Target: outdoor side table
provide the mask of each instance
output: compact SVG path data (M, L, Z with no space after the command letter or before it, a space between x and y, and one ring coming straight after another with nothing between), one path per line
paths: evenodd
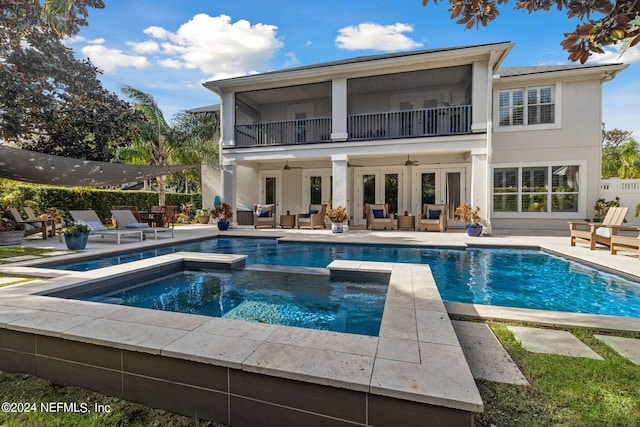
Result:
M415 230L415 216L413 215L399 215L398 218L398 229L406 229Z
M281 228L294 228L296 224L296 216L294 215L280 215L280 224Z

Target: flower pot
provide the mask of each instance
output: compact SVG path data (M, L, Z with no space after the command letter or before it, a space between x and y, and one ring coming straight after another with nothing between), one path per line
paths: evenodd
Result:
M0 232L0 246L19 246L22 244L22 240L24 236L25 232L24 230L16 230L12 231L4 231Z
M224 220L218 220L217 225L218 229L222 231L227 230L228 230L229 226L229 222Z
M482 233L483 229L482 225L478 224L468 224L470 225L466 225L466 230L468 235L472 237L478 237Z
M331 231L334 233L343 233L344 231L344 224L340 222L332 222L331 225Z
M210 220L210 216L208 215L201 215L197 217L200 224L208 224Z
M64 233L65 241L67 248L71 250L83 250L86 246L89 237L89 233L82 233L74 234Z

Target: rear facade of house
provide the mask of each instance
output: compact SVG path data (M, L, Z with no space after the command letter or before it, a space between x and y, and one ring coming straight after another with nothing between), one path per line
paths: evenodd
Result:
M420 214L424 204L447 204L451 227L457 225L452 216L456 206L466 202L479 207L485 228L566 228L566 221L589 217L598 194L600 178L602 84L626 67L620 64L511 67L499 67L514 46L510 42L416 51L356 58L204 83L221 98L220 164L203 168L203 199L207 207L218 194L239 211L250 211L255 203L275 205L277 222L280 214L307 212L310 204L328 203L348 208L351 226L365 226L365 204L386 203L393 214Z

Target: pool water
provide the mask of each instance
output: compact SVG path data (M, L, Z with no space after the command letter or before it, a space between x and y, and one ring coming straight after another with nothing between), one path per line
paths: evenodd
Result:
M168 311L187 313L282 325L374 336L378 336L388 285L384 283L329 280L329 276L321 275L244 270L223 271L214 270L210 271L182 271L137 285L126 290L85 299L95 301Z
M337 259L416 263L429 264L443 301L574 312L633 317L640 317L640 283L618 275L612 274L538 250L516 249L440 249L412 246L396 246L279 242L273 239L229 238L221 238L179 245L70 264L57 267L77 271L84 271L180 251L216 253L231 253L248 255L247 264L261 264L295 266L322 267Z

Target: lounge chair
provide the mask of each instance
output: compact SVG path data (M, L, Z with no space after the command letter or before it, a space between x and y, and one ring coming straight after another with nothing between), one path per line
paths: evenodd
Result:
M628 251L638 253L640 259L640 233L637 237L629 236L625 236L617 234L618 227L611 227L611 241L610 248L611 254L616 255L618 250ZM640 226L633 230L640 232ZM625 229L629 229L629 227L625 227Z
M142 223L138 208L137 206L112 206L112 209L117 210L130 210L133 215L138 223Z
M394 214L389 212L389 204L365 204L365 211L367 228L373 230L380 230L385 229L393 230L395 222L395 218Z
M317 227L325 227L326 204L311 204L307 213L298 214L297 218L298 228L309 228L313 229Z
M276 227L275 205L273 204L262 205L258 204L253 205L254 228L264 226L268 226L274 228Z
M596 249L596 242L610 247L611 237L611 231L610 226L622 226L625 217L628 211L628 207L610 207L602 223L569 222L570 232L570 245L575 247L576 239L584 240L589 242L591 251ZM579 230L579 226L588 227L588 229Z
M447 218L448 216L448 206L445 204L424 204L422 213L418 219L417 224L418 231L438 231L443 232L447 230L448 226Z
M48 234L47 225L49 221L45 219L24 219L16 208L11 207L10 212L16 222L25 225L25 237L33 234L42 233L42 238L47 239Z
M94 210L73 210L69 212L74 221L82 221L91 227L90 236L99 235L103 237L108 236L116 236L117 245L121 243L121 237L129 235L136 237L142 242L143 238L143 233L138 229L134 230L124 229L106 229Z
M152 234L157 241L159 231L160 232L171 232L171 237L174 237L174 227L165 228L167 227L149 227L148 224L139 222L130 210L112 209L111 212L116 220L118 229L135 229L140 231L144 234Z

